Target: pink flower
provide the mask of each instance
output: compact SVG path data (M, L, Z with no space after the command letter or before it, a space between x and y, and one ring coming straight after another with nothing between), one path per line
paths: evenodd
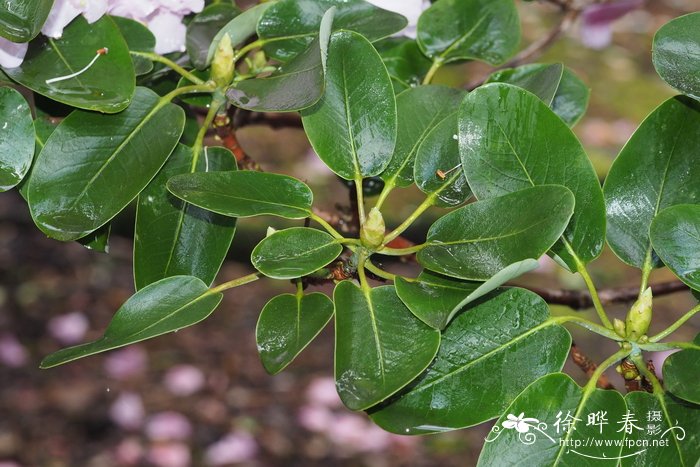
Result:
M93 23L107 13L107 0L55 0L48 17L41 31L44 35L54 38L61 38L63 29L79 15L82 14L89 23Z
M236 431L227 435L223 438L208 447L205 452L205 461L207 465L218 466L248 461L252 459L257 455L258 449L258 445L253 436L246 432Z
M164 383L167 389L173 394L179 396L187 396L196 393L204 386L205 380L203 373L197 368L191 365L178 365L169 369L165 375L164 379Z
M186 445L182 443L165 443L163 444L158 444L150 447L147 456L148 461L153 465L157 467L187 467L191 465L191 457L190 448Z
M366 0L370 3L380 8L400 14L407 18L408 22L407 27L398 35L404 35L412 38L416 38L416 26L421 13L431 5L430 0Z
M83 338L89 327L89 323L85 315L80 312L76 311L51 318L48 323L48 328L49 332L56 340L62 344L69 345L79 343Z
M16 43L12 42L0 36L0 65L4 68L13 68L18 67L22 63L28 48L28 43Z
M304 405L299 409L298 420L300 425L310 431L317 432L325 432L334 422L334 415L329 409L323 406L313 405Z
M0 362L9 367L17 368L25 365L29 358L27 351L17 339L12 334L7 334L3 335L0 335Z
M110 407L109 413L111 420L124 429L131 430L139 428L142 424L144 419L145 413L141 397L137 394L132 392L126 392L119 395Z
M120 442L115 449L114 455L115 459L119 465L136 465L142 458L144 450L140 442L137 438L127 438Z
M187 417L178 412L170 411L161 412L150 417L146 424L145 431L148 437L152 440L183 440L189 438L192 433L192 427Z
M107 375L116 380L124 380L141 374L145 371L147 364L147 355L143 348L137 345L133 345L113 352L105 358L103 366Z
M612 39L612 23L625 15L631 11L638 8L643 5L644 0L619 0L608 3L595 4L588 7L582 12L581 35L581 40L583 44L590 48L597 49L601 49L609 45Z
M318 378L315 378L309 385L306 391L306 398L311 404L329 407L339 407L343 404L337 393L335 381L332 377L322 377Z

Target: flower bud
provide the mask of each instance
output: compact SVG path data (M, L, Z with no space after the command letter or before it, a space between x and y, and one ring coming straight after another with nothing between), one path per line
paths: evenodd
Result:
M219 86L226 86L230 84L233 78L234 72L234 64L233 60L234 54L230 36L225 33L219 42L211 65L211 79Z
M370 248L376 248L380 246L384 240L385 230L385 224L381 212L376 207L371 209L367 218L363 226L362 227L360 237L363 244Z
M628 340L629 339L636 342L639 338L647 333L652 316L652 291L650 287L643 292L638 300L634 304L629 311L626 318L626 328Z
M613 328L614 330L620 337L625 338L626 336L626 331L625 324L622 320L615 318L613 322Z

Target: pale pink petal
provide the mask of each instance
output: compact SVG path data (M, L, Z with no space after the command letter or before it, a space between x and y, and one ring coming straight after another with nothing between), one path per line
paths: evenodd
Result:
M414 38L416 37L416 26L421 13L432 4L428 0L366 0L370 3L380 8L400 14L407 18L408 24L406 28L397 35L402 35Z
M196 13L201 11L204 6L204 0L160 0L159 2L162 8L169 10L171 12L179 14L181 16L194 12Z
M204 456L206 464L212 466L219 466L248 461L254 459L258 452L258 445L253 436L246 432L236 431L227 435L218 441L206 448Z
M105 372L112 378L118 380L124 380L142 374L145 370L147 366L147 355L145 351L141 346L133 345L113 352L106 357L103 364Z
M183 24L179 15L167 12L159 12L149 20L147 25L156 38L155 52L159 54L165 54L173 52L185 51L185 46L186 26Z
M205 382L204 374L198 368L191 365L178 365L169 369L165 375L164 379L164 383L167 389L173 394L179 396L187 396L195 393L203 387Z
M43 26L41 32L48 37L59 38L62 36L63 30L69 23L81 13L80 9L75 7L70 0L55 0L47 20Z
M317 432L325 432L333 423L334 419L333 414L329 409L324 406L316 405L305 405L300 408L298 416L298 420L300 425L310 431Z
M8 69L20 66L27 52L28 44L26 43L15 43L0 36L0 66Z
M158 6L156 2L140 0L108 0L108 12L112 15L121 16L138 20L145 21L146 17L155 11Z
M115 449L114 453L114 457L118 464L122 466L128 466L137 465L140 461L144 453L144 449L140 441L136 438L127 438L120 442Z
M0 362L9 367L17 368L23 366L28 362L29 356L27 351L25 348L13 335L7 334L0 336Z
M609 45L612 40L612 23L632 11L642 6L645 0L619 0L607 3L595 4L585 8L581 16L581 41L585 46L595 49L601 49Z
M581 41L583 45L592 49L602 49L608 46L612 40L612 30L610 24L602 24L600 25L582 25L581 30Z
M330 407L339 407L343 404L337 393L335 381L332 377L321 377L319 378L315 378L309 385L306 391L306 399L312 404L320 405Z
M189 438L192 433L192 427L187 417L180 413L172 411L166 411L154 415L149 418L146 424L145 431L147 436L153 440L183 440Z
M96 21L106 14L108 9L108 4L107 0L72 0L73 6L81 10L83 16L84 16L88 23L92 23Z
M187 467L191 465L191 457L190 448L186 445L182 443L160 443L150 447L147 456L148 461L153 465L157 467Z
M109 411L110 417L113 422L123 428L129 430L137 429L142 425L145 415L143 403L141 398L138 394L130 392L124 392L118 396L116 400L112 404Z
M81 312L75 311L70 313L51 318L48 323L48 330L52 337L62 344L70 345L78 343L82 341L89 327L89 323L87 317Z

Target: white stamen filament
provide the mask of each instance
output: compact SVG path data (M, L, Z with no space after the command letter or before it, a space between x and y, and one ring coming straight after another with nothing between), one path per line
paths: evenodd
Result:
M98 50L94 58L82 69L74 73L67 75L53 78L46 80L46 84L50 84L61 81L73 78L78 76L88 70L97 60L101 55L105 55L108 53L108 49L109 48L105 47Z

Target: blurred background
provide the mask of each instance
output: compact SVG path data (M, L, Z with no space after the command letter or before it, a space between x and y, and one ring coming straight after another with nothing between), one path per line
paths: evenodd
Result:
M20 196L13 192L0 196L0 467L35 466L150 466L224 465L455 466L474 465L490 423L459 431L418 438L391 435L372 425L364 414L351 413L340 406L333 384L333 331L330 325L285 372L273 377L266 375L257 356L254 331L259 310L272 296L294 290L290 283L262 280L228 292L216 313L199 325L136 345L48 370L38 370L40 359L57 348L99 338L115 310L133 293L131 266L133 212L121 216L113 229L108 255L87 250L77 243L62 244L46 238L34 227ZM575 71L591 89L590 109L575 128L601 177L643 117L675 92L656 76L651 61L652 34L669 19L698 9L697 0L654 0L609 24L583 28L579 22L537 61L563 63ZM240 144L264 169L289 174L305 180L314 188L318 207L331 213L348 202L348 191L312 153L301 129L249 125L239 131ZM232 251L219 276L218 283L253 272L246 259L269 225L281 227L291 224L268 218L240 220ZM548 33L560 14L549 4L518 2L523 24L523 46ZM609 287L638 285L639 272L621 264L608 249L590 268L595 282ZM581 280L544 259L540 268L516 282L539 287L581 289ZM684 291L656 300L653 332L676 319L696 302ZM396 226L423 198L416 189L395 190L384 209L388 227ZM459 64L442 69L434 82L460 86L482 77L488 68ZM572 328L574 339L583 352L597 362L615 349ZM406 236L420 242L430 224L445 212L438 209L427 212ZM676 333L676 340L691 340L699 330L697 319ZM385 264L390 269L415 275L417 267L411 264ZM651 283L673 279L667 269L653 272ZM567 362L567 371L582 383L586 378L578 368ZM623 319L626 305L609 307L610 314ZM614 371L610 379L620 390L623 386ZM658 370L665 355L655 355ZM553 307L553 314L567 312L561 307Z

